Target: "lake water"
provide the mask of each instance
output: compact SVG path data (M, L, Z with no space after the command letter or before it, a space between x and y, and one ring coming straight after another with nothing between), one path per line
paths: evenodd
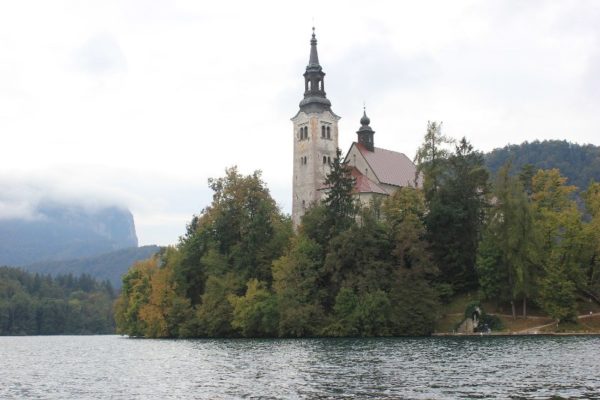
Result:
M600 399L600 337L470 337L358 339L246 340L139 340L113 336L44 336L38 337L0 337L0 399L233 399L238 398L311 399L364 398L389 399L521 398L542 399L557 395L567 398Z

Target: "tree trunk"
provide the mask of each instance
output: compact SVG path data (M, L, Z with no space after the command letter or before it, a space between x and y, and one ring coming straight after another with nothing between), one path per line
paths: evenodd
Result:
M526 319L527 319L527 299L525 295L523 298L523 318Z
M516 310L514 300L511 300L511 304L513 320L517 319L516 318Z

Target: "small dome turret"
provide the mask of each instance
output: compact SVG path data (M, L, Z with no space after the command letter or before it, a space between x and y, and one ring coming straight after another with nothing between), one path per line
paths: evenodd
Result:
M370 151L374 151L374 132L370 126L370 120L366 113L366 108L364 108L362 117L360 120L361 126L357 132L358 138L358 143L362 144L366 149Z

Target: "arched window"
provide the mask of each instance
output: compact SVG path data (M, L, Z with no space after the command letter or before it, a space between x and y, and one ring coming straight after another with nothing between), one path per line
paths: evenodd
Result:
M325 156L323 156L323 164L326 164L327 162L327 157Z
M307 139L308 139L308 127L305 126L304 129L304 138Z
M327 139L331 139L330 128L331 127L327 126L326 131L326 133Z
M331 164L331 160L329 156L327 157L327 161L330 165Z
M302 200L302 208L305 209L306 208L306 204L305 200Z
M322 90L322 81L320 80L318 80L318 90Z
M322 138L325 138L326 136L326 130L325 126L322 126L321 129L321 134Z
M308 91L312 90L312 83L309 79L308 84Z

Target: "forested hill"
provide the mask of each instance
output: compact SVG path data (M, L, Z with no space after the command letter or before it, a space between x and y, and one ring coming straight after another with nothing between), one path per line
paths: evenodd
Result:
M96 279L102 280L107 280L117 289L121 287L121 276L137 261L149 258L161 249L157 246L151 245L149 246L136 247L119 250L91 257L66 260L41 262L22 267L31 272L56 276L70 274L76 275L87 274Z
M581 190L586 189L592 179L600 183L600 147L589 144L581 145L568 142L564 140L548 140L542 141L525 142L519 145L508 145L499 149L495 149L489 153L485 154L485 163L494 176L506 161L512 160L513 171L517 171L527 164L531 164L537 169L549 169L558 168L562 174L568 178L568 184L577 186Z
M88 275L77 277L65 275L54 278L37 274L32 274L16 268L0 267L0 335L42 335L65 334L105 334L114 332L114 323L112 307L114 299L114 292L109 282L96 281Z

